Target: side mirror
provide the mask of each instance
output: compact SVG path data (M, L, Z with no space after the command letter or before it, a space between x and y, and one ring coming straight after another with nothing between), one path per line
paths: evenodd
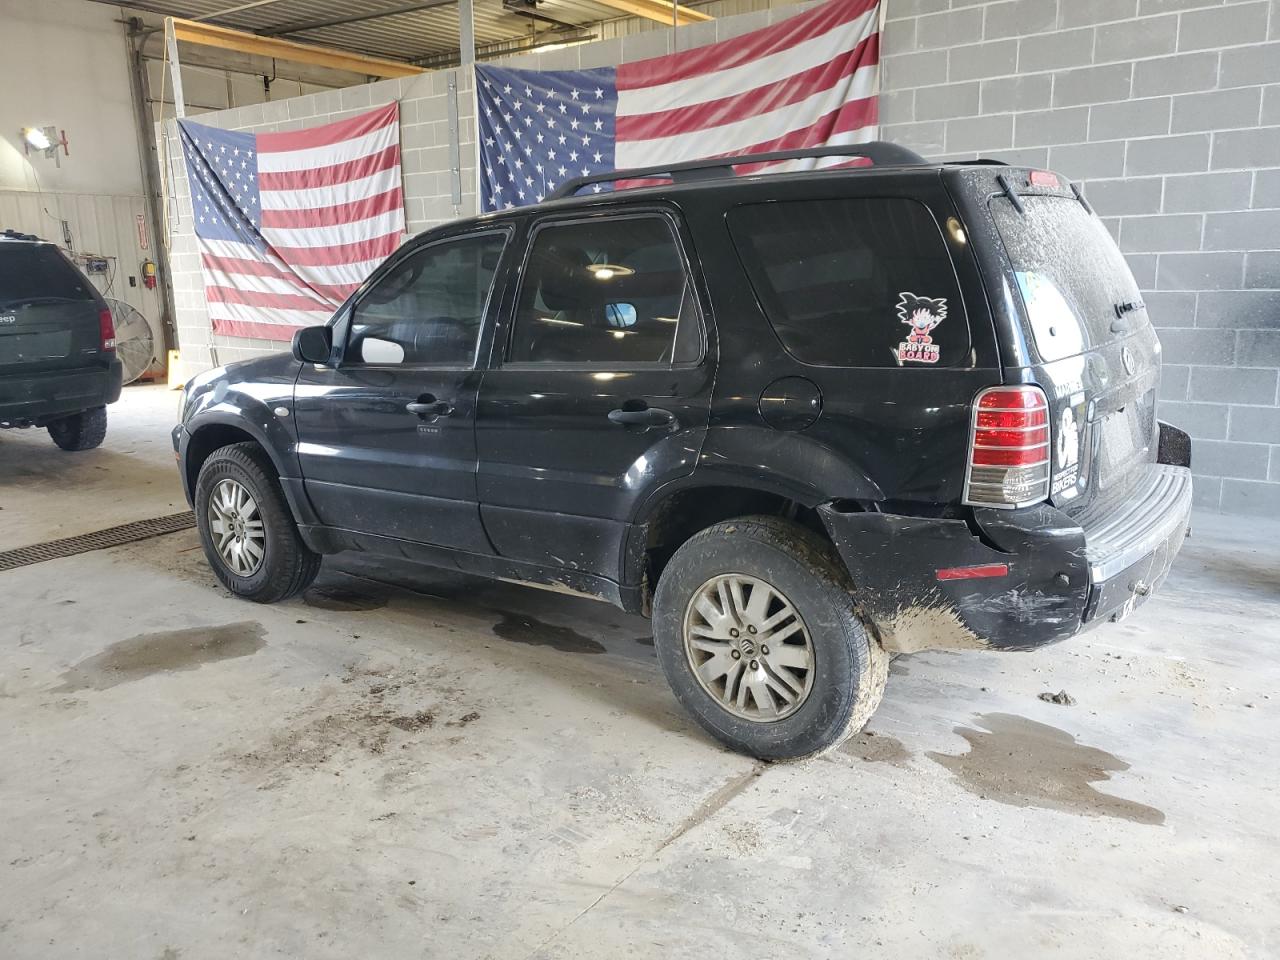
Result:
M310 326L299 330L294 334L292 345L292 353L297 360L304 363L326 364L330 362L332 351L332 329L328 326Z

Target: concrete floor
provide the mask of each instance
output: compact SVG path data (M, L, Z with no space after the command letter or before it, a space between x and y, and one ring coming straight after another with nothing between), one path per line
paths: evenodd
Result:
M1129 621L1035 654L924 654L896 659L885 702L865 735L821 761L767 767L717 748L678 710L656 667L644 622L597 603L404 568L331 561L308 598L268 608L231 599L211 577L192 531L0 573L0 956L7 958L445 957L452 958L706 957L1201 958L1271 957L1280 953L1280 723L1280 522L1202 515L1165 592ZM166 435L176 397L158 388L130 388L116 408L105 447L79 456L57 452L43 432L0 433L0 549L172 512L183 507ZM1037 698L1062 689L1078 702L1064 707Z

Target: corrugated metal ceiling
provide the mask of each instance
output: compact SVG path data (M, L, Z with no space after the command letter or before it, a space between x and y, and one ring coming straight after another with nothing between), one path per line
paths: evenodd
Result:
M171 16L205 20L210 23L303 42L310 42L405 61L458 50L458 18L456 1L438 0L439 5L428 8L425 0L257 0L141 0L130 5L139 10ZM529 39L532 25L539 32L555 29L555 24L515 14L503 7L502 0L474 0L476 45ZM586 25L619 17L619 10L591 0L539 0L535 12L540 16L571 25ZM340 20L348 22L322 26L313 25Z

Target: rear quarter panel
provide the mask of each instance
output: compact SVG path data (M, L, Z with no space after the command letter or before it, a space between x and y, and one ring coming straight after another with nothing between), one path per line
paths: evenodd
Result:
M721 343L710 429L692 483L718 483L736 475L746 485L770 489L809 505L840 498L869 502L913 503L930 510L961 500L970 403L977 390L1000 382L999 359L988 305L977 262L968 248L951 249L964 312L954 311L948 320L968 319L972 349L966 365L943 367L842 368L801 363L785 351L763 312L726 226L725 211L736 203L866 197L905 197L925 203L941 227L956 210L936 170L818 176L782 182L766 193L743 182L688 199L685 210L707 277ZM760 415L760 397L773 381L790 376L807 378L822 392L818 420L801 430L772 429ZM887 352L902 338L903 327L891 304L886 304L883 323L873 330L851 330L849 335L883 339Z

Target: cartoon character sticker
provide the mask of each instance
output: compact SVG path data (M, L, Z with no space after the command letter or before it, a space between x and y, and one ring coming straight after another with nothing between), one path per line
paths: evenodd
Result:
M947 304L945 298L931 298L918 296L910 292L901 292L896 309L901 322L910 327L907 339L899 343L896 356L899 364L909 362L937 364L940 358L940 347L932 341L931 331L947 318Z

